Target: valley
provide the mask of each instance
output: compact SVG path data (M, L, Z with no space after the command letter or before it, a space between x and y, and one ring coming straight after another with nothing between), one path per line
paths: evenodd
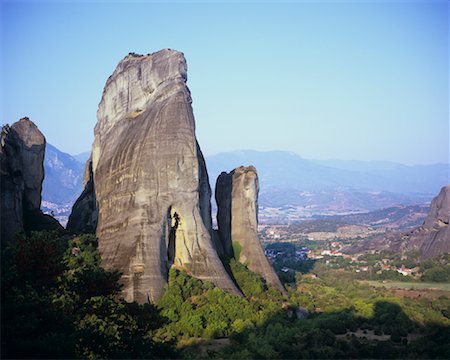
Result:
M449 176L448 166L440 164L423 167L408 167L401 164L389 163L389 171L384 171L385 180L368 185L366 189L361 187L364 183L355 188L352 178L355 171L359 176L370 177L370 172L377 171L376 162L358 162L349 169L332 168L347 161L324 162L330 166L316 165L314 160L307 160L288 152L276 151L267 153L247 150L204 157L210 174L210 185L214 192L216 178L221 173L217 169L227 169L243 165L263 165L257 168L261 183L258 218L260 224L290 224L306 220L348 215L343 221L352 224L369 224L389 227L394 228L405 228L414 226L420 223L427 211L427 205L439 187L441 180ZM64 226L67 222L71 207L82 190L82 180L85 165L82 161L90 156L87 152L77 156L71 156L48 144L45 155L42 210L49 214L53 211ZM408 177L402 177L405 170L427 182L427 187L422 188L424 192L408 192ZM332 177L334 171L338 171L343 175L335 180L332 185L322 178L324 170ZM279 170L287 171L289 167L297 176L285 179L279 176ZM394 180L398 184L397 191L403 181L403 192L391 192L393 186L383 185L383 181L388 184ZM365 213L375 217L380 221L379 225L363 217ZM427 181L430 172L436 175L433 181ZM212 202L213 214L218 210L213 198ZM305 183L304 170L312 183ZM378 214L373 211L385 212L385 218ZM397 220L399 216L403 218L404 225ZM264 163L265 156L271 160Z
M104 4L46 4L44 11L36 4L5 2L6 42L11 42L5 54L7 95L5 119L19 121L2 125L0 150L1 174L1 358L88 359L450 359L450 195L448 153L446 88L435 79L446 79L429 59L445 59L435 33L422 25L406 26L424 14L443 29L448 24L444 7L416 8L378 8L373 4L344 4L356 7L353 20L335 4L272 3L206 4L142 2L129 7L149 6L146 11L130 12L121 2L103 9ZM191 39L206 33L213 39L190 43ZM403 48L423 42L422 46L406 53ZM242 25L257 30L250 39ZM216 30L228 24L234 25L222 33ZM43 33L42 23L52 31ZM183 49L168 48L183 43ZM381 158L396 161L372 161Z

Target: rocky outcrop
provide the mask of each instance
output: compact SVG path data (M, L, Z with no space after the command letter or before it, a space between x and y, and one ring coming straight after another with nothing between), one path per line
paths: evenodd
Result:
M98 219L98 212L92 168L92 162L91 158L86 163L83 178L83 183L84 189L81 194L72 207L72 211L69 217L66 229L70 232L75 233L95 233L96 231Z
M438 257L445 253L450 253L450 229L449 225L450 213L450 185L443 187L437 197L432 200L429 214L422 225L406 232L389 233L389 234L361 243L346 250L347 252L356 253L370 251L384 251L399 252L403 253L411 251L418 251L422 260Z
M216 216L218 228L218 238L220 242L220 248L222 253L222 257L226 260L233 258L234 254L232 244L231 224L232 216L232 192L233 176L234 170L229 173L223 172L217 177L215 189L215 196L217 207L217 216Z
M85 209L91 207L94 193L98 207L98 222L96 230L103 267L122 271L123 295L126 300L142 302L153 301L162 296L169 268L175 266L203 280L208 280L229 291L240 294L220 260L212 238L210 199L211 194L204 159L196 140L190 93L186 85L187 73L186 62L182 53L168 49L144 56L131 54L121 61L106 83L98 111L92 155L93 192L87 188L85 195L74 208L73 222ZM77 229L84 226L80 220Z
M422 243L420 246L420 252L423 259L437 257L444 253L450 253L450 228L449 224L450 218L450 185L443 187L437 197L434 198L431 204L431 209L429 214L425 220L423 226L416 231L412 236L421 239Z
M61 229L59 223L51 217L43 214L40 210L42 184L44 176L44 169L43 165L45 149L45 138L34 123L27 118L22 118L11 126L6 125L2 127L0 156L1 166L1 236L2 242L12 240L17 232L25 230L27 233L33 230L56 229Z
M234 256L240 262L248 265L248 268L254 272L259 274L271 285L283 292L286 292L265 255L257 235L258 213L258 200L259 184L256 170L253 166L245 167L241 166L232 171L228 174L224 172L218 177L216 185L216 200L218 208L217 220L219 229L220 238L225 252L228 257Z

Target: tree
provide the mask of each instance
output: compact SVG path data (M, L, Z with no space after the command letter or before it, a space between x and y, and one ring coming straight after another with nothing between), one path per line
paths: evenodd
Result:
M174 353L170 344L156 343L152 340L155 332L165 321L154 306L149 304L141 305L134 303L128 304L118 298L120 287L118 281L120 274L116 272L108 272L101 268L96 239L93 235L84 235L72 238L53 232L34 232L30 236L20 235L15 243L2 248L2 294L2 356L8 358L24 357L29 358L156 358L173 357Z

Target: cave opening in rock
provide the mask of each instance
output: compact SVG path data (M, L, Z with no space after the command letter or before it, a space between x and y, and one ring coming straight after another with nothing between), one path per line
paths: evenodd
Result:
M175 258L176 254L176 232L179 225L179 222L180 218L177 212L174 212L172 217L171 210L169 213L169 221L170 227L168 239L168 250L167 248L168 262L169 266L173 266Z

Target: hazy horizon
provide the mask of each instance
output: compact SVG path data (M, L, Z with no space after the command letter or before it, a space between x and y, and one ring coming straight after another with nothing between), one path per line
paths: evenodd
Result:
M450 163L437 162L433 163L423 164L407 164L399 162L392 161L379 159L371 160L350 159L334 158L326 158L322 159L312 158L306 158L300 154L292 151L275 149L273 150L256 150L246 148L248 149L238 149L219 152L209 154L203 153L204 157L211 157L226 154L230 154L240 152L253 152L264 153L279 152L290 153L301 158L305 160L312 161L319 161L317 162L326 161L359 162L384 163L401 164L399 165L414 166L439 165L450 165ZM73 157L87 155L91 153L90 149L82 152L73 154L69 153L57 148L59 150ZM50 145L54 146L54 145L48 142Z
M188 85L191 89L198 141L206 156L248 148L258 151L291 151L306 159L331 160L389 161L408 165L449 163L448 62L449 5L446 1L360 2L293 2L283 3L155 2L147 1L130 3L86 2L79 3L27 1L23 2L2 1L1 6L2 65L1 70L1 123L13 123L25 115L37 124L49 143L72 155L90 150L97 109L106 80L121 59L130 52L151 53L167 47L184 52L188 65Z

